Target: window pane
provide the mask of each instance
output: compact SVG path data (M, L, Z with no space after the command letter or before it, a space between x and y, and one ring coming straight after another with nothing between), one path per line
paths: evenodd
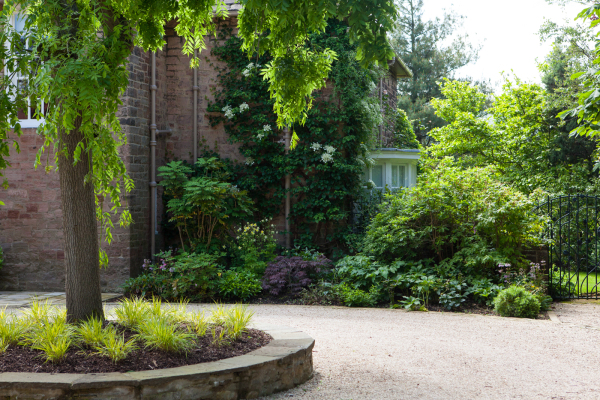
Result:
M25 27L26 16L23 14L18 13L20 14L15 14L15 30L18 32L23 32L25 28Z
M398 166L399 183L398 187L406 187L406 179L405 181L406 173L406 167L404 166Z
M392 166L392 188L397 188L399 187L399 183L398 166Z
M383 187L383 166L381 165L377 165L372 168L372 180L375 184L376 187Z

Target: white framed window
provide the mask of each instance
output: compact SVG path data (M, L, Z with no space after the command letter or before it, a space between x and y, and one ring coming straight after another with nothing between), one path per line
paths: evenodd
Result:
M390 189L398 189L408 187L409 179L408 175L409 169L407 164L401 164L390 162L387 162L378 164L366 169L364 173L364 177L365 181L372 181L377 189L382 189L386 187Z
M399 188L406 187L406 173L407 169L406 165L391 165L391 188Z
M35 115L39 99L33 99L29 98L27 107L18 111L18 116L20 124L22 128L36 128L45 120L41 119L37 119ZM25 30L25 24L26 18L24 13L20 12L15 12L11 18L13 27L18 34ZM13 82L16 86L18 90L25 90L29 82L28 82L27 78L17 73L13 78ZM47 106L42 102L42 109L45 113ZM32 46L29 43L27 47Z

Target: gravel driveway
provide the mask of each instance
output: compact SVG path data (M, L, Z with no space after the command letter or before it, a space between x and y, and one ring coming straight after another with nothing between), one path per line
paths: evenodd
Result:
M359 309L311 306L252 305L257 321L299 328L315 338L314 357L315 377L310 381L290 391L272 395L269 399L297 398L306 399L571 399L600 400L600 330L580 327L587 324L558 323L547 320L530 320L452 313L422 312L382 309ZM586 320L595 318L593 326L600 327L600 304L595 307L586 307L583 316ZM568 319L569 307L564 307L556 312L562 318ZM582 322L580 314L572 319Z

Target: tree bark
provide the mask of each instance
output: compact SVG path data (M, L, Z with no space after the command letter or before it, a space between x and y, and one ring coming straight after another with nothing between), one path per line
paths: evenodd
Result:
M78 143L84 140L84 135L78 130L82 119L78 119L73 130L62 133L58 162L61 193L61 203L63 215L63 228L65 244L66 294L67 322L74 322L86 320L92 317L104 319L101 296L99 267L99 248L93 182L84 182L87 175L92 173L91 154L82 150L81 159L74 165L73 155Z

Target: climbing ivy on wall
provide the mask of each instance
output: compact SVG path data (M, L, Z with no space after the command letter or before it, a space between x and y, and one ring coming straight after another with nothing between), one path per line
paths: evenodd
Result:
M211 50L212 54L227 65L219 69L218 86L214 93L214 100L208 107L212 127L223 123L230 142L240 144L239 150L246 159L245 163L236 163L237 185L255 201L258 211L257 218L271 218L282 213L285 196L284 179L288 172L292 177L292 192L291 224L296 244L304 246L309 244L334 247L343 246L350 231L348 224L353 201L361 192L361 175L368 158L368 150L373 143L377 125L381 122L381 113L377 98L372 96L379 73L374 69L363 69L356 60L355 47L350 44L347 35L347 26L342 22L330 21L325 32L311 37L309 46L313 48L330 48L338 54L329 76L328 88L317 93L313 107L309 111L305 126L295 125L293 129L299 138L296 147L286 156L282 139L284 134L276 129L276 117L273 113L273 101L269 98L268 85L259 72L269 60L269 55L248 57L240 48L242 41L228 30L219 32L225 42Z

